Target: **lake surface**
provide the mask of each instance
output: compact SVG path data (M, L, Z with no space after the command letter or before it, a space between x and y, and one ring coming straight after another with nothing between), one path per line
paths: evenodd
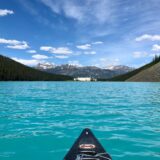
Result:
M126 83L84 82L4 82L0 82L0 160L62 160L67 151L71 146L82 130L86 127L91 128L95 135L110 154L114 160L160 160L160 83Z

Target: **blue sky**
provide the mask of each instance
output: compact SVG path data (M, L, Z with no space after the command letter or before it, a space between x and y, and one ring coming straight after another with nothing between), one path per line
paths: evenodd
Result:
M160 0L80 0L0 0L0 54L10 57L24 64L33 66L40 62L50 62L56 64L65 64L67 63L85 66L90 65L101 67L107 67L111 65L117 65L121 64L136 67L140 66L150 61L154 55L160 53Z

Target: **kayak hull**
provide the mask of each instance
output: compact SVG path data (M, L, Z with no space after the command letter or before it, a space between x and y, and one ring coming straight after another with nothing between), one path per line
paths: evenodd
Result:
M88 160L107 160L105 159L111 160L111 156L107 153L103 147L99 142L91 131L91 130L87 128L88 129L84 129L79 137L75 142L69 151L64 158L64 160L83 160L83 157L86 160L87 160L88 157Z

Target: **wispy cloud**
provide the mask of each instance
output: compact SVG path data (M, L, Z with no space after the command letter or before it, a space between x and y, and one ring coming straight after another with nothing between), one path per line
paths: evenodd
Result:
M37 54L36 54L31 57L38 60L48 59L49 57L45 55Z
M97 42L92 42L93 45L103 44L105 42L99 41L95 41Z
M12 45L8 45L7 48L16 49L23 50L29 48L28 44L25 42L20 43L22 44Z
M9 15L14 14L14 11L6 9L0 9L0 17Z
M152 47L152 50L157 52L158 51L159 53L160 49L160 45L156 44L155 43Z
M87 50L91 49L91 45L89 44L86 44L82 45L78 45L76 46L78 49Z
M81 23L83 22L88 23L105 23L105 22L110 20L111 19L111 15L113 11L113 10L109 9L111 8L111 4L109 0L96 0L90 1L92 0L81 1L83 2L72 0L69 1L63 0L56 1L52 0L41 0L42 2L43 3L50 8L55 13L60 14L64 14L66 17L75 19L76 20Z
M11 40L8 39L0 38L0 44L6 44L7 46L5 47L13 49L18 49L22 50L30 48L27 42L25 41Z
M133 55L134 58L143 58L148 56L149 54L147 52L143 52L137 51L138 52L134 52Z
M96 51L85 51L84 54L89 55L95 55L96 53Z
M66 59L70 57L63 55L58 55L54 57L57 57L55 58L62 59Z
M94 45L104 44L103 43L105 42L100 41L96 41L94 42L81 45L79 45L75 46L79 49L86 50L92 49L90 48ZM91 53L95 54L94 53L94 52L90 52ZM86 51L86 53L87 53L87 52ZM88 53L89 53L89 52L88 52Z
M142 35L136 38L135 40L138 42L146 40L155 41L160 41L160 35L153 35L146 34Z
M57 48L49 46L42 46L41 45L40 50L50 52L48 53L59 54L67 55L72 53L72 49L71 51L68 47L59 47Z
M25 52L29 53L37 53L37 51L35 50L29 50Z

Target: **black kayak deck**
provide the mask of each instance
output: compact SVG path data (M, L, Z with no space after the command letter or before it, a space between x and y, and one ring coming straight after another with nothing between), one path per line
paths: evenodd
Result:
M107 153L103 147L99 142L91 131L91 130L87 128L88 129L84 129L79 137L75 142L69 151L66 155L64 159L65 160L111 160L111 158L109 154Z

